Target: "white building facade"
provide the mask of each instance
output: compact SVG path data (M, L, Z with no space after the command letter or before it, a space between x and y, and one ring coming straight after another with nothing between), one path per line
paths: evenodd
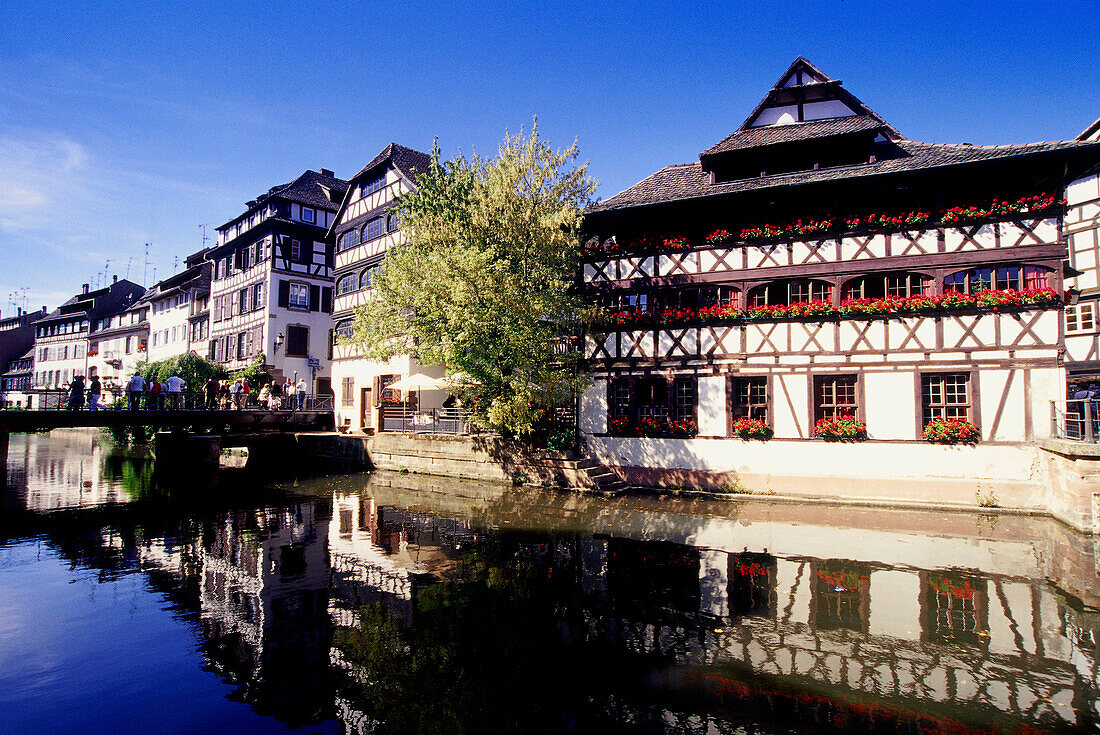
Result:
M204 256L212 265L207 356L232 370L245 368L262 355L267 371L275 378L305 379L310 393L331 393L329 365L332 324L331 317L333 258L332 242L327 233L347 184L322 168L320 172L308 171L290 183L276 187L250 203L244 213L219 228L219 242Z
M333 314L336 343L333 347L333 385L336 395L336 425L347 431L372 431L378 428L378 411L383 401L395 401L399 398L385 387L408 375L420 373L442 378L442 367L424 366L410 356L397 356L385 364L366 359L355 346L340 341L351 336L356 310L371 298L371 276L383 263L386 252L404 241L398 214L392 210L397 198L416 190L416 172L426 172L431 160L427 154L391 143L353 177L330 232L335 238L335 283ZM421 395L421 408L439 407L443 397L437 390Z

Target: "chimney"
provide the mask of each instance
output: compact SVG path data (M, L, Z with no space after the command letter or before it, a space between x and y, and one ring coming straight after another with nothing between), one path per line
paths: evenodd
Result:
M82 293L84 294L88 294L89 292L89 288L90 284L86 283L85 283L83 284L82 285Z
M112 284L116 284L118 282L118 278L117 275L118 274L114 275L113 276Z
M333 171L325 168L320 168L319 173L324 176L335 178Z

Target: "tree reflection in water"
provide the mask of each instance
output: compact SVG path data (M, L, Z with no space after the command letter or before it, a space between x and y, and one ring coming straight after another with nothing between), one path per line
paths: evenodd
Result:
M588 726L601 721L599 706L608 697L612 680L618 690L634 676L621 657L607 648L576 645L583 621L555 577L568 571L510 544L511 539L497 538L478 548L462 552L450 578L422 588L416 599L412 627L377 603L361 608L358 628L336 630L333 643L347 661L343 692L383 733L572 732L581 721ZM535 549L546 549L545 539Z

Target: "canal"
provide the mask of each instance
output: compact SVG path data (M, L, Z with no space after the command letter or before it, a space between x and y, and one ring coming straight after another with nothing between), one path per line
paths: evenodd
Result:
M939 513L760 501L735 502L649 497L612 499L392 473L310 478L260 478L229 469L207 478L160 477L143 451L119 451L94 430L58 430L49 435L12 435L0 523L0 733L420 733L906 733L1096 732L1100 726L1100 589L1096 540L1044 518L986 513Z

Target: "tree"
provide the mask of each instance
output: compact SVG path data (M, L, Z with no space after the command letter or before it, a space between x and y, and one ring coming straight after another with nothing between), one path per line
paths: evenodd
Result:
M220 364L204 358L192 352L153 362L142 362L135 366L135 371L149 381L156 379L163 382L174 374L184 380L187 390L199 391L210 377L222 379L228 376L225 370Z
M595 190L595 182L587 176L587 163L577 165L577 144L556 152L538 137L537 122L529 135L506 136L494 160L459 156L441 164L439 147L433 144L430 169L417 175L417 190L401 198L396 205L407 240L389 251L383 269L373 278L373 298L359 310L350 339L370 358L384 361L406 353L428 364L441 364L456 382L456 391L481 423L514 435L530 435L547 409L568 400L587 380L576 371L577 353L554 354L560 337L575 334L585 305L572 288L578 263L581 212Z

